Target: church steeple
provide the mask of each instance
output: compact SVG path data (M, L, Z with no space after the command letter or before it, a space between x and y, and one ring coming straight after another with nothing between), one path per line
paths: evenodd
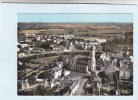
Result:
M96 47L94 46L92 46L92 53L91 51L92 55L91 53L92 58L91 65L91 71L95 71L96 70L96 66L95 53Z

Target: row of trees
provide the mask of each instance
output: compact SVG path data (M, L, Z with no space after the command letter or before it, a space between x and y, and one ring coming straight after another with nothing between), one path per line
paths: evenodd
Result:
M102 44L101 47L102 45L102 50L106 52L111 52L116 53L117 51L121 51L123 48L123 51L129 51L129 46L125 47L125 45L133 45L133 37L126 37L122 38L115 38L112 40ZM130 48L131 48L131 47L130 46Z
M30 91L18 92L18 95L54 95L55 94L53 89L52 89L49 87L39 86L35 89L33 89Z

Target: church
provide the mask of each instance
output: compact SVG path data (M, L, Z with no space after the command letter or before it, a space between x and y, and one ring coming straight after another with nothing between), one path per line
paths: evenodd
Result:
M90 50L90 55L89 56L81 55L75 55L74 57L70 56L72 57L69 57L69 64L68 69L79 72L86 73L89 71L95 71L96 70L95 66L96 66L95 62L96 64L95 55L95 47L94 45L91 52Z

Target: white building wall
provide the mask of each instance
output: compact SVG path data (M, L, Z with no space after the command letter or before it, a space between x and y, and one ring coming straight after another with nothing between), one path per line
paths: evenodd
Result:
M66 71L68 70L64 71L64 76L68 76L70 73L70 71Z
M53 75L55 80L56 79L60 76L61 76L62 70L61 70L57 72L56 71Z

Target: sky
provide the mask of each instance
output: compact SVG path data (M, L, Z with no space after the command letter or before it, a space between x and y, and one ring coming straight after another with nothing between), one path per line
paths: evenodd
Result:
M124 22L128 23L132 23L133 21L133 15L131 14L18 14L18 22L37 22L52 23L89 23L96 22L94 23L98 22L97 23L107 22L126 23Z

